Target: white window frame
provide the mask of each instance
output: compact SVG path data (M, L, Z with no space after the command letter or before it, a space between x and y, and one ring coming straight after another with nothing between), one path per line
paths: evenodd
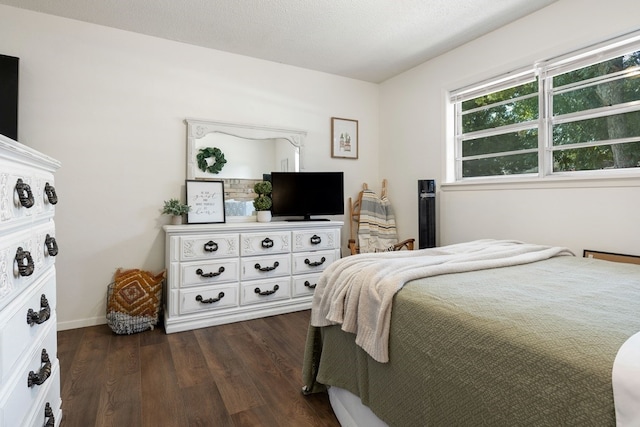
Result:
M640 101L632 101L613 108L609 107L590 111L573 113L554 118L552 111L554 91L552 87L553 77L571 71L611 59L640 49L640 30L590 47L528 66L482 82L449 92L448 97L448 129L452 129L451 137L447 138L448 152L445 182L459 184L516 182L564 179L595 179L629 177L635 178L640 176L640 168L628 168L553 172L553 155L554 151L600 145L640 141L640 136L615 140L587 142L553 147L552 142L552 133L554 124L605 116L614 112L618 114L640 110ZM530 174L519 174L462 178L462 143L464 139L475 134L486 136L521 129L531 128L531 122L523 122L503 127L498 131L492 130L475 132L463 135L461 131L461 103L467 100L520 85L538 79L538 100L539 104L538 133L538 149L519 150L518 154L538 151L538 172ZM512 153L511 151L478 156L468 156L465 160L503 155ZM640 74L640 69L633 72Z

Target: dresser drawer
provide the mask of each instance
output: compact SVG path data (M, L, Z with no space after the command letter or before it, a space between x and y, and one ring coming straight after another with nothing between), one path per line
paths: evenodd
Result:
M291 232L287 231L271 231L267 232L247 233L241 234L241 255L245 256L291 252L291 245L290 241L291 237Z
M314 292L316 286L321 275L321 273L314 273L312 274L308 274L296 276L293 279L292 293L292 297L312 296Z
M340 230L336 229L328 229L324 230L299 230L293 231L293 251L297 252L313 250L336 249L340 248Z
M273 277L287 275L291 275L291 255L287 253L288 254L283 254L268 256L249 257L241 259L241 280L248 280Z
M35 227L3 237L0 241L0 309L7 305L17 295L27 289L29 285L37 280L55 261L55 255L50 255L45 244L47 236L54 237L54 221L49 221Z
M59 426L62 418L61 408L60 385L60 366L58 361L53 366L51 377L44 386L46 390L33 408L29 418L24 425L28 426L45 426L52 425ZM47 422L53 422L53 424L47 424Z
M242 284L241 299L241 305L245 305L269 302L272 301L285 300L290 298L290 290L291 280L289 276L280 278L250 281Z
M197 236L184 236L172 238L171 245L176 245L179 251L177 260L184 261L190 261L195 260L234 257L239 256L239 234L235 233L227 234L216 234Z
M3 383L3 388L7 393L2 394L7 398L0 401L0 408L1 418L5 423L0 422L0 426L7 427L22 426L38 401L42 400L55 378L50 375L39 385L37 379L29 386L30 373L35 374L45 374L45 364L43 360L43 349L49 357L49 374L52 374L57 367L58 362L56 357L57 349L55 318L53 322L45 326L46 330L43 340L33 347L23 360L22 364L15 370L7 383Z
M209 284L230 282L239 280L239 259L234 258L224 259L216 261L185 263L181 264L181 272L182 278L180 282L182 288L194 286L199 286Z
M52 318L56 307L56 284L54 270L50 269L30 290L14 300L0 315L0 324L4 325L0 332L0 384L4 384L20 362L24 359L24 355L34 343L41 340L47 323L53 322ZM28 315L29 310L33 310L33 314Z
M7 164L0 159L0 232L13 228L29 224L40 219L50 218L54 216L57 197L52 173L35 169L26 171L22 166L18 172L17 165Z
M238 306L238 290L239 286L237 282L224 285L212 286L197 289L183 290L179 290L180 300L180 305L179 312L183 314L208 311L212 311L236 307Z
M301 253L295 253L292 255L293 263L293 274L298 274L316 272L320 272L337 259L338 257L336 250L328 250L326 251L321 251Z

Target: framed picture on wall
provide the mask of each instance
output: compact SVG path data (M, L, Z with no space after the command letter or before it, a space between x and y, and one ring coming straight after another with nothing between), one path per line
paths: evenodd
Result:
M331 120L331 157L336 158L358 159L358 121L356 120L332 117Z
M186 191L187 203L190 207L187 217L187 223L191 224L202 223L225 223L225 217L224 190L224 185L223 181L186 180Z

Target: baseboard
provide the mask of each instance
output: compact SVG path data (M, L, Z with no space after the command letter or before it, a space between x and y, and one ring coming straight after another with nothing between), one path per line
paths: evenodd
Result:
M106 317L100 316L102 317L89 318L63 322L58 321L57 326L57 330L60 331L80 328L99 325L106 324Z

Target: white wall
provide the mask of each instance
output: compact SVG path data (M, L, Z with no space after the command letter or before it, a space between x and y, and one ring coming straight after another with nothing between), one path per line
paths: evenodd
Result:
M444 114L445 98L448 91L528 65L537 60L548 59L640 28L640 2L633 0L561 0L552 5L385 82L380 87L380 175L389 179L391 200L395 207L401 237L417 236L417 179L436 179L439 186L444 180L445 119ZM609 181L602 180L558 185L540 185L439 189L437 202L440 245L480 238L510 238L545 244L567 246L580 256L584 248L640 255L640 177L634 179Z
M140 35L0 5L0 53L21 57L19 124L19 141L62 161L62 166L55 181L60 202L57 206L56 235L61 250L57 260L59 329L65 329L104 323L106 289L117 267L140 268L156 271L164 267L164 236L161 228L170 218L159 215L163 201L173 197L184 197L186 153L186 126L183 120L188 117L303 129L309 131L302 157L306 170L345 171L345 196L357 194L362 181L378 181L378 85ZM330 158L330 119L333 115L360 121L360 158L356 161Z
M439 185L444 177L444 107L446 91L639 28L640 3L633 0L562 0L544 9L377 86L363 82L8 7L0 6L0 53L21 57L19 135L22 142L63 162L55 183L61 200L57 208L57 236L61 252L57 260L59 328L64 329L104 323L105 289L117 267L157 270L163 268L164 237L161 226L170 220L158 214L163 200L184 195L186 130L183 120L188 117L306 129L308 133L303 160L307 170L344 170L347 196L355 196L364 181L377 190L383 177L389 179L389 194L395 208L401 237L417 236L417 179L437 178ZM534 186L519 188L438 191L439 243L444 244L485 237L508 238L568 246L578 253L585 248L640 254L640 230L636 212L640 211L640 185L638 179L577 186ZM358 161L330 158L330 116L359 120L360 146Z

